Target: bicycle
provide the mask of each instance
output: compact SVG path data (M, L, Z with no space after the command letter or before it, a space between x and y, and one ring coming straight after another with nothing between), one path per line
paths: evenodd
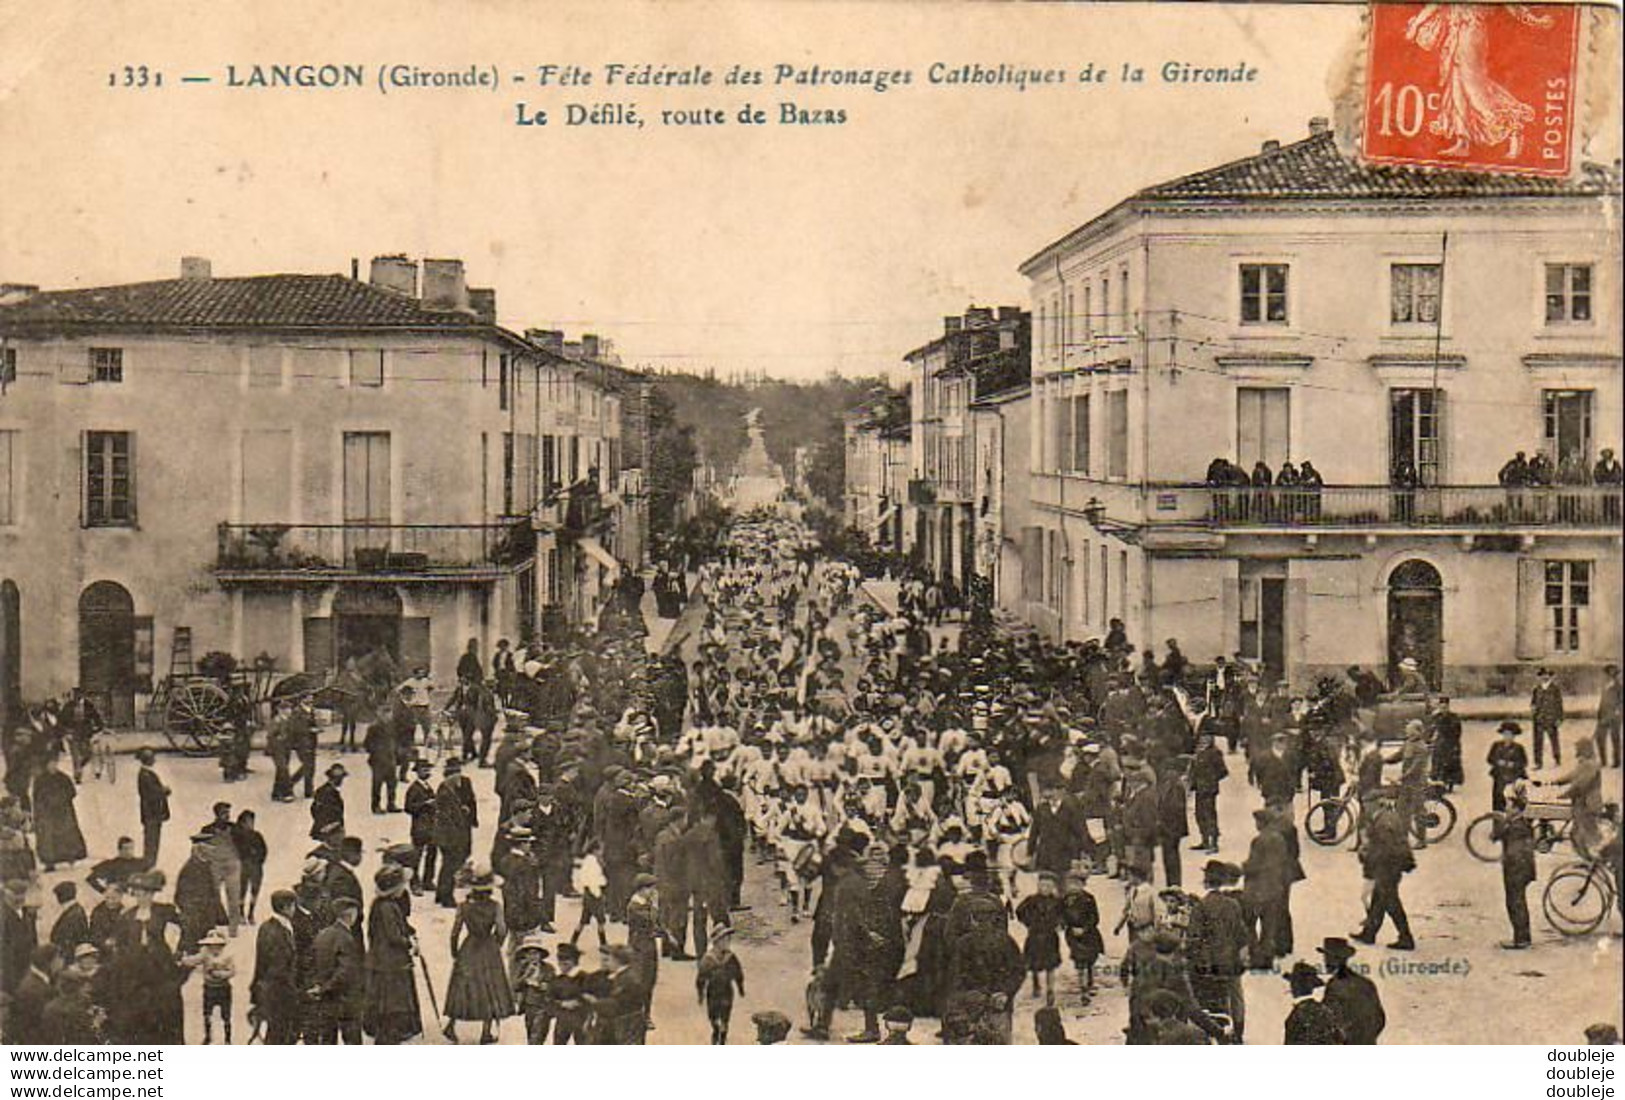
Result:
M1562 802L1531 802L1526 806L1525 815L1533 823L1535 847L1540 854L1550 853L1558 843L1573 842L1573 820L1571 803ZM1476 818L1468 825L1464 839L1470 853L1483 862L1497 862L1501 858L1500 827L1505 815L1499 811L1491 811ZM1598 819L1598 825L1606 837L1609 828L1617 828L1619 805L1611 803L1606 805ZM1576 847L1576 854L1583 859L1590 855Z
M1305 832L1313 843L1328 847L1339 846L1364 825L1365 810L1358 793L1351 787L1342 795L1320 800L1310 807L1305 819ZM1444 840L1453 831L1458 819L1458 811L1446 795L1442 784L1429 783L1421 804L1410 822L1409 837L1412 848L1420 849ZM1386 786L1376 789L1382 801L1401 801L1399 787Z
M1549 924L1564 936L1586 935L1598 928L1617 904L1618 888L1613 869L1602 859L1586 859L1565 864L1554 872L1543 890L1542 907Z

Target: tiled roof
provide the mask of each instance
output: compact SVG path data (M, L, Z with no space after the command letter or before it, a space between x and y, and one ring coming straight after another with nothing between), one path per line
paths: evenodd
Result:
M1239 160L1143 189L1135 194L1135 200L1286 198L1409 198L1502 197L1605 194L1620 190L1619 175L1597 164L1586 164L1575 179L1416 168L1366 163L1342 154L1329 131Z
M1582 197L1620 194L1620 170L1586 162L1574 179L1418 168L1365 162L1341 152L1332 133L1326 131L1231 162L1146 187L1043 248L1020 266L1024 272L1049 255L1052 250L1125 209L1273 200L1410 201L1418 200Z
M426 309L418 302L340 275L280 275L239 278L177 279L107 287L43 292L0 307L0 327L65 325L241 328L245 327L478 328L483 324L470 313Z

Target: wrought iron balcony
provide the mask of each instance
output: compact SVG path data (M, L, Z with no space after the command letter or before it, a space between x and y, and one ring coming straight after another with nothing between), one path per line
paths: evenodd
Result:
M1552 486L1546 487L1334 485L1311 489L1296 486L1226 487L1184 483L1148 483L1098 481L1067 474L1039 474L1034 481L1033 501L1039 507L1081 516L1092 501L1103 509L1101 519L1114 525L1221 529L1340 528L1427 528L1484 531L1537 528L1618 529L1622 522L1622 494L1619 486Z
M330 577L387 575L403 579L444 577L450 575L493 575L527 557L534 549L534 535L527 521L488 524L219 524L216 573L223 580L250 580L326 576Z

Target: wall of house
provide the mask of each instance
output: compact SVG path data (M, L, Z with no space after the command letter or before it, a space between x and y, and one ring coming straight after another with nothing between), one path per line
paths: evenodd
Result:
M0 403L0 430L16 431L17 522L0 530L0 574L18 583L23 609L23 694L32 699L66 690L79 676L78 600L94 581L114 580L130 592L137 616L152 619L152 673L165 674L175 627L190 627L194 658L210 650L269 649L277 613L255 603L243 635L233 628L232 597L213 578L221 522L328 524L343 522L343 434L352 431L390 432L390 522L397 524L479 524L493 520L501 502L501 435L510 414L498 408L498 347L468 338L318 335L280 338L118 336L17 340L19 378ZM83 431L134 432L136 525L89 528L83 524ZM90 347L123 349L123 382L85 382ZM379 388L352 383L352 356L365 363L382 353L385 383ZM281 480L263 466L267 461L285 465ZM265 432L287 433L268 444Z

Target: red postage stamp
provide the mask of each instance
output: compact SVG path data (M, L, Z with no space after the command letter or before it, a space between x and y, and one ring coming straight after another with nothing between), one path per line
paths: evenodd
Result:
M1561 176L1570 173L1576 99L1575 78L1579 13L1576 5L1374 3L1371 12L1362 150L1368 160L1488 171Z

